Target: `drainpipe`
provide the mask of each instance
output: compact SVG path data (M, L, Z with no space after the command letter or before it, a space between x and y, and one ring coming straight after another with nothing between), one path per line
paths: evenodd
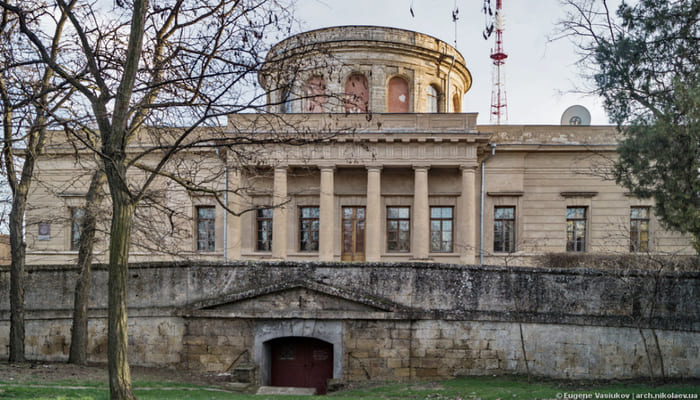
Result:
M224 210L224 217L223 226L224 224L223 235L224 257L224 262L228 262L228 242L228 210ZM229 180L229 169L227 164L225 164L225 182L224 203L228 209L229 204L228 202Z
M446 113L449 112L450 90L450 77L455 61L455 56L453 55L449 55L446 57L450 57L452 58L452 62L449 70L447 76L447 80L445 94L446 92L445 111Z
M494 143L490 143L491 153L481 161L481 188L480 211L480 249L479 253L480 261L480 265L483 265L484 243L484 213L485 191L485 163L491 158L495 155L497 145Z
M224 173L225 184L224 199L224 203L228 208L228 194L229 186L228 179L229 169L227 163L225 159L221 154L220 148L216 146L215 151L218 157L223 161L224 165ZM224 225L223 234L223 244L224 262L228 260L227 248L228 236L227 231L228 223L227 225L228 217L228 211L224 209L224 214L223 227Z

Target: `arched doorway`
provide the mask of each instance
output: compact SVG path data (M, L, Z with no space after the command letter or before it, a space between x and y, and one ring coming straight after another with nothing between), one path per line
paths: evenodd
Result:
M327 342L318 339L301 337L285 337L268 341L267 344L270 350L270 385L275 386L302 387L313 387L317 389L317 394L326 394L327 380L333 377L333 345Z

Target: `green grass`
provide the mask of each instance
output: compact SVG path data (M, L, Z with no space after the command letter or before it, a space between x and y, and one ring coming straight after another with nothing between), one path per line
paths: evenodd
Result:
M616 383L606 384L574 381L568 382L541 380L530 383L523 377L469 377L439 382L421 382L377 384L358 389L346 390L328 395L327 399L380 400L402 400L499 399L503 400L520 399L544 399L567 398L563 393L568 394L570 399L575 395L591 394L595 400L595 394L619 394L640 395L659 393L693 394L700 400L700 386L691 383L656 386L640 383ZM0 382L0 399L82 400L97 400L108 399L108 388L106 383L68 380L46 384L26 384L16 385L6 382ZM256 396L214 391L207 387L177 383L136 381L134 386L137 397L143 400L168 399L183 399L202 400L206 399L249 400L309 400L309 397L297 396Z

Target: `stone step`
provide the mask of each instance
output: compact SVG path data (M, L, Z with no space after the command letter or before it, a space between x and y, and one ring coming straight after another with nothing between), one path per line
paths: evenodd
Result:
M316 388L287 387L261 386L257 391L256 395L316 395Z

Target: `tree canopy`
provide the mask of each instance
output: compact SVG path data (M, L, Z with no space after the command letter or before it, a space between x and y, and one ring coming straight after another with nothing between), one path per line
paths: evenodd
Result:
M640 0L633 5L623 2L613 16L605 0L567 0L571 12L564 24L565 31L576 40L583 57L581 62L593 69L589 76L594 84L596 92L603 97L605 110L623 134L613 172L617 182L627 188L638 198L655 198L655 213L665 226L674 230L692 235L696 251L700 252L700 132L698 124L698 107L700 103L699 34L700 0L682 0L668 1Z

